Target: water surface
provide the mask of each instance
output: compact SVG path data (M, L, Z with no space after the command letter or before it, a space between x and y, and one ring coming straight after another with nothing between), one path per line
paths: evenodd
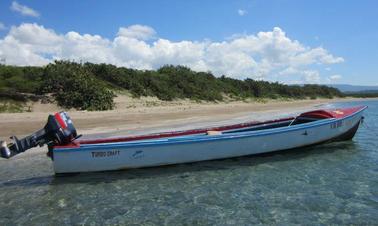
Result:
M378 101L368 101L364 102L335 104L327 107L338 106L348 106L365 104L369 106L364 123L353 140L290 151L255 156L154 168L112 172L84 174L56 178L53 174L51 161L42 154L30 154L26 153L11 160L0 160L0 225L12 225L16 224L31 225L66 225L163 224L172 225L215 224L219 225L278 224L284 225L293 224L336 224L373 225L378 222Z

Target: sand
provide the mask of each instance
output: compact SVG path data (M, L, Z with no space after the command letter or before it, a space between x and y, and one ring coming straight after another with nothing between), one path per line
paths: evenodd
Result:
M188 100L172 101L170 102L160 101L155 98L143 98L137 99L124 95L115 98L116 106L116 110L98 112L78 111L68 111L79 133L84 134L88 137L98 136L103 137L142 133L149 131L154 132L175 129L181 129L199 127L252 120L259 120L267 118L273 118L279 115L290 114L301 111L313 109L320 105L334 102L358 100L360 99L327 99L286 101L280 100L271 100L260 102L252 100L246 102L242 101L237 101L217 103L207 102L198 103ZM31 133L43 127L47 120L47 116L57 111L65 110L51 104L47 104L33 103L33 112L17 113L4 113L0 114L0 140L8 140L10 135L16 135L21 137Z

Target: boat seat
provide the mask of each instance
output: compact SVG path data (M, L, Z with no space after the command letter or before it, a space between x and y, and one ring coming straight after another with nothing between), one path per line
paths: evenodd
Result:
M210 136L217 135L222 135L222 132L220 131L207 131L206 134Z

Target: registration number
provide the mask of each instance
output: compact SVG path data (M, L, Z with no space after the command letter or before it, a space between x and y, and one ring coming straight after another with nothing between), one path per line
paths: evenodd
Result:
M92 157L94 158L109 157L116 156L120 155L120 151L118 150L112 150L110 151L102 151L90 152L92 153Z
M332 128L330 129L335 129L340 127L343 126L343 121L338 121L333 123L332 123L330 127Z

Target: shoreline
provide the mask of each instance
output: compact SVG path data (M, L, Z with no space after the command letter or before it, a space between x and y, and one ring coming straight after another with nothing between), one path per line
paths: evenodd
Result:
M128 97L122 97L117 100L117 109L108 111L68 111L77 129L79 134L88 134L83 138L92 136L101 137L116 136L143 133L148 131L153 132L209 126L247 121L271 119L277 117L313 109L321 105L338 102L377 100L377 98L368 99L362 98L343 98L327 99L305 100L291 100L287 101L277 100L269 100L265 103L236 101L227 103L198 103L191 101L163 102L161 104L142 105L129 108L124 103L133 104L141 100L133 100ZM0 113L0 140L7 140L10 135L24 136L41 128L45 125L48 114L63 110L55 107L38 104L39 111L19 113ZM148 98L147 103L152 102Z

